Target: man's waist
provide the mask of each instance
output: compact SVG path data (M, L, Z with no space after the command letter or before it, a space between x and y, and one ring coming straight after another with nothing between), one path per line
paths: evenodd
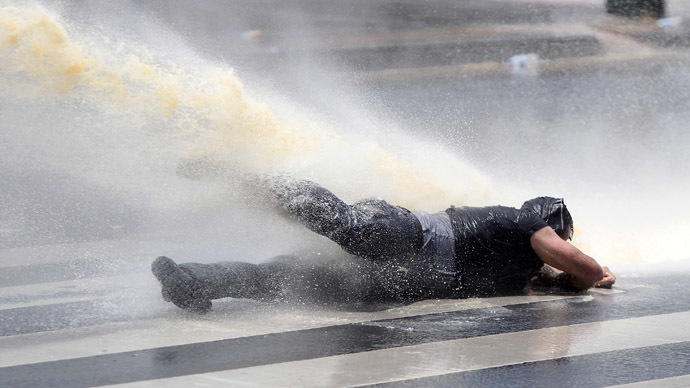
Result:
M436 271L445 275L456 276L458 271L456 260L455 239L450 218L447 213L442 212L431 214L421 211L411 211L419 221L422 227L422 245L417 257Z

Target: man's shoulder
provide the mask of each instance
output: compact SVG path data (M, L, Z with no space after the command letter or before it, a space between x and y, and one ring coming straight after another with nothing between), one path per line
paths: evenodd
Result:
M459 207L452 205L444 211L449 214L468 214L475 215L498 216L506 216L510 217L515 216L516 218L521 210L513 207L500 205L484 206L461 206Z
M527 209L519 209L512 207L498 205L493 206L477 207L464 206L462 207L456 207L452 206L446 210L449 215L454 228L460 228L466 231L471 230L479 230L492 231L496 233L500 231L513 231L511 233L516 233L527 240L538 230L548 225L545 220L536 213Z
M458 207L449 207L446 211L455 227L459 227L479 230L494 231L508 229L513 230L519 227L518 223L520 211L516 208L498 205L493 206L475 207L468 206Z
M547 222L538 214L536 212L529 210L523 208L519 210L517 218L517 224L520 230L524 232L529 238L537 231L544 227L548 226Z

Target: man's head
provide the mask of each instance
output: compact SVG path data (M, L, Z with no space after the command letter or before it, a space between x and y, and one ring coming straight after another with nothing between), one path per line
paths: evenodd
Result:
M574 231L572 218L562 198L544 197L539 197L527 201L522 205L521 210L526 210L531 211L541 216L547 224L553 228L559 236L565 240L571 239Z

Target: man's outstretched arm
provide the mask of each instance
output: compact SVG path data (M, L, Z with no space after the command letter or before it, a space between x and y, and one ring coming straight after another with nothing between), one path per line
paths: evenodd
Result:
M556 279L559 287L581 291L587 289L595 285L602 286L609 286L615 282L615 278L608 268L603 268L592 258L582 252L577 248L559 237L551 227L544 227L533 234L530 241L532 247L540 259L546 264L564 272L559 274Z

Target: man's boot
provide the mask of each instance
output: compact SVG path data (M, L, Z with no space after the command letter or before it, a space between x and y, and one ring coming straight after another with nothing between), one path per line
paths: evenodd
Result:
M272 265L273 272L264 266L241 262L223 262L207 264L193 263L176 264L172 259L162 256L152 262L152 271L161 284L163 298L181 308L198 313L206 313L212 308L211 300L229 297L236 298L263 299L274 299L280 292L275 280L284 276L276 269L282 265Z
M154 275L162 285L162 293L164 300L171 302L183 309L198 313L207 313L212 307L210 292L204 284L191 273L177 265L172 259L162 256L154 260L151 267Z

